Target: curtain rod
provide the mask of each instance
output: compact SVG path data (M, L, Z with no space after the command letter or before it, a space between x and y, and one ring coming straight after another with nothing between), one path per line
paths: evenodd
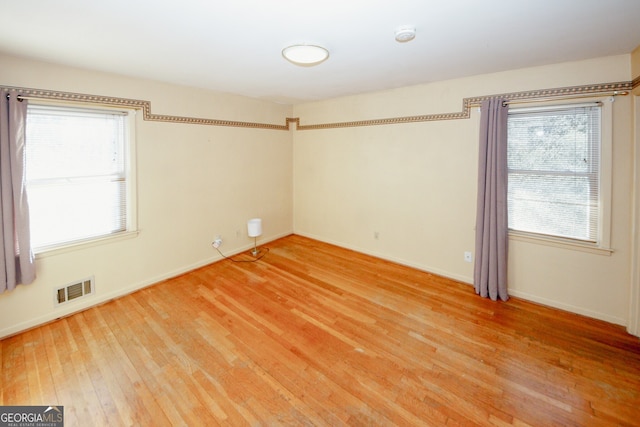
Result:
M47 97L29 96L21 95L17 95L16 98L20 103L24 100L49 101L56 102L72 103L81 104L101 105L103 106L107 105L122 106L121 104L116 103L112 104L105 102L95 102L83 100L71 99L59 99ZM9 99L10 97L10 93L5 96Z
M545 97L529 99L517 100L508 100L503 102L503 106L514 104L530 103L548 101L554 100L575 99L587 98L600 97L605 97L626 96L630 93L627 91L614 91L609 93L585 94L577 95L573 96Z
M15 98L19 101L25 100L36 99L43 100L41 99L46 99L48 98L33 97L21 95L18 94ZM11 94L7 92L6 97L8 100L11 96Z
M121 98L116 98L102 97L90 95L72 94L67 94L59 92L55 92L51 94L44 94L41 96L37 93L30 93L25 95L18 93L19 89L6 94L7 100L11 96L15 96L20 101L26 100L47 101L55 103L66 103L99 106L108 106L132 109L143 109L147 108L148 101L143 101ZM31 88L24 91L30 92ZM0 88L5 89L1 85Z
M613 96L625 96L629 95L629 91L614 91L610 92L603 92L588 94L565 95L542 97L523 98L521 99L507 100L503 102L503 106L514 104L539 102L557 100L600 97ZM18 95L17 100L47 100L52 98L46 97L30 96ZM469 104L471 106L480 106L481 101L476 101ZM69 102L79 102L86 103L86 101L68 100L63 100ZM7 100L11 94L7 94Z
M529 98L524 97L520 99L514 99L510 100L508 99L503 102L503 106L515 104L519 104L541 102L547 101L579 99L583 98L606 97L625 96L629 95L629 91L612 91L610 92L586 93L573 95L569 94L565 95L549 96L533 96ZM468 105L472 107L480 107L482 100L476 100ZM494 97L500 97L498 95ZM484 98L488 99L489 97Z

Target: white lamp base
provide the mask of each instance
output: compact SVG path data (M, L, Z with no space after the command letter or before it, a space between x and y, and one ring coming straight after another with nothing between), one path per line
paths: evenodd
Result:
M257 236L260 236L262 233L262 222L260 218L254 218L249 220L247 224L248 234L249 237L254 237L254 248L250 253L256 258L259 252L260 252L257 247Z
M251 254L255 257L257 257L260 252L260 251L257 247L257 237L254 237L254 248L255 249L251 250Z

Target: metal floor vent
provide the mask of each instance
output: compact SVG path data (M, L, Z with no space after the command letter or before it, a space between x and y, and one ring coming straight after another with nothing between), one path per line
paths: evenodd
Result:
M57 306L75 299L80 298L93 293L94 291L94 278L90 277L77 282L72 283L56 290L54 295L56 304Z

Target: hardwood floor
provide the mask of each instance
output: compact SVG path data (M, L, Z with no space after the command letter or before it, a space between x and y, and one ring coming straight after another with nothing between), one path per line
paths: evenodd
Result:
M640 425L640 341L620 327L512 298L508 303L493 302L474 295L473 287L298 236L290 236L267 245L271 250L257 263L236 263L225 260L86 311L1 341L1 405L64 405L67 426L118 425L408 425L585 426Z

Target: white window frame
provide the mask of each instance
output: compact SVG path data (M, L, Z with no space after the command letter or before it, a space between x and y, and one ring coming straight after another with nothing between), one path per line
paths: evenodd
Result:
M90 105L43 100L29 100L30 105L49 107L68 108L87 111L110 111L125 115L124 162L124 171L126 178L126 225L125 230L119 232L46 246L33 249L36 259L68 252L125 239L132 238L138 236L137 203L136 139L135 134L136 110L132 109L120 108L104 105Z
M598 235L595 243L556 236L551 236L533 232L528 232L509 229L509 236L510 240L527 242L603 255L610 255L613 251L610 245L611 229L612 171L613 114L612 109L615 97L602 98L594 97L572 101L562 100L564 101L532 103L522 107L513 106L509 110L528 109L542 109L546 107L556 108L564 106L571 107L577 104L596 102L601 102L601 120L600 127L601 131L600 146L600 169L599 174L600 184L598 222Z

